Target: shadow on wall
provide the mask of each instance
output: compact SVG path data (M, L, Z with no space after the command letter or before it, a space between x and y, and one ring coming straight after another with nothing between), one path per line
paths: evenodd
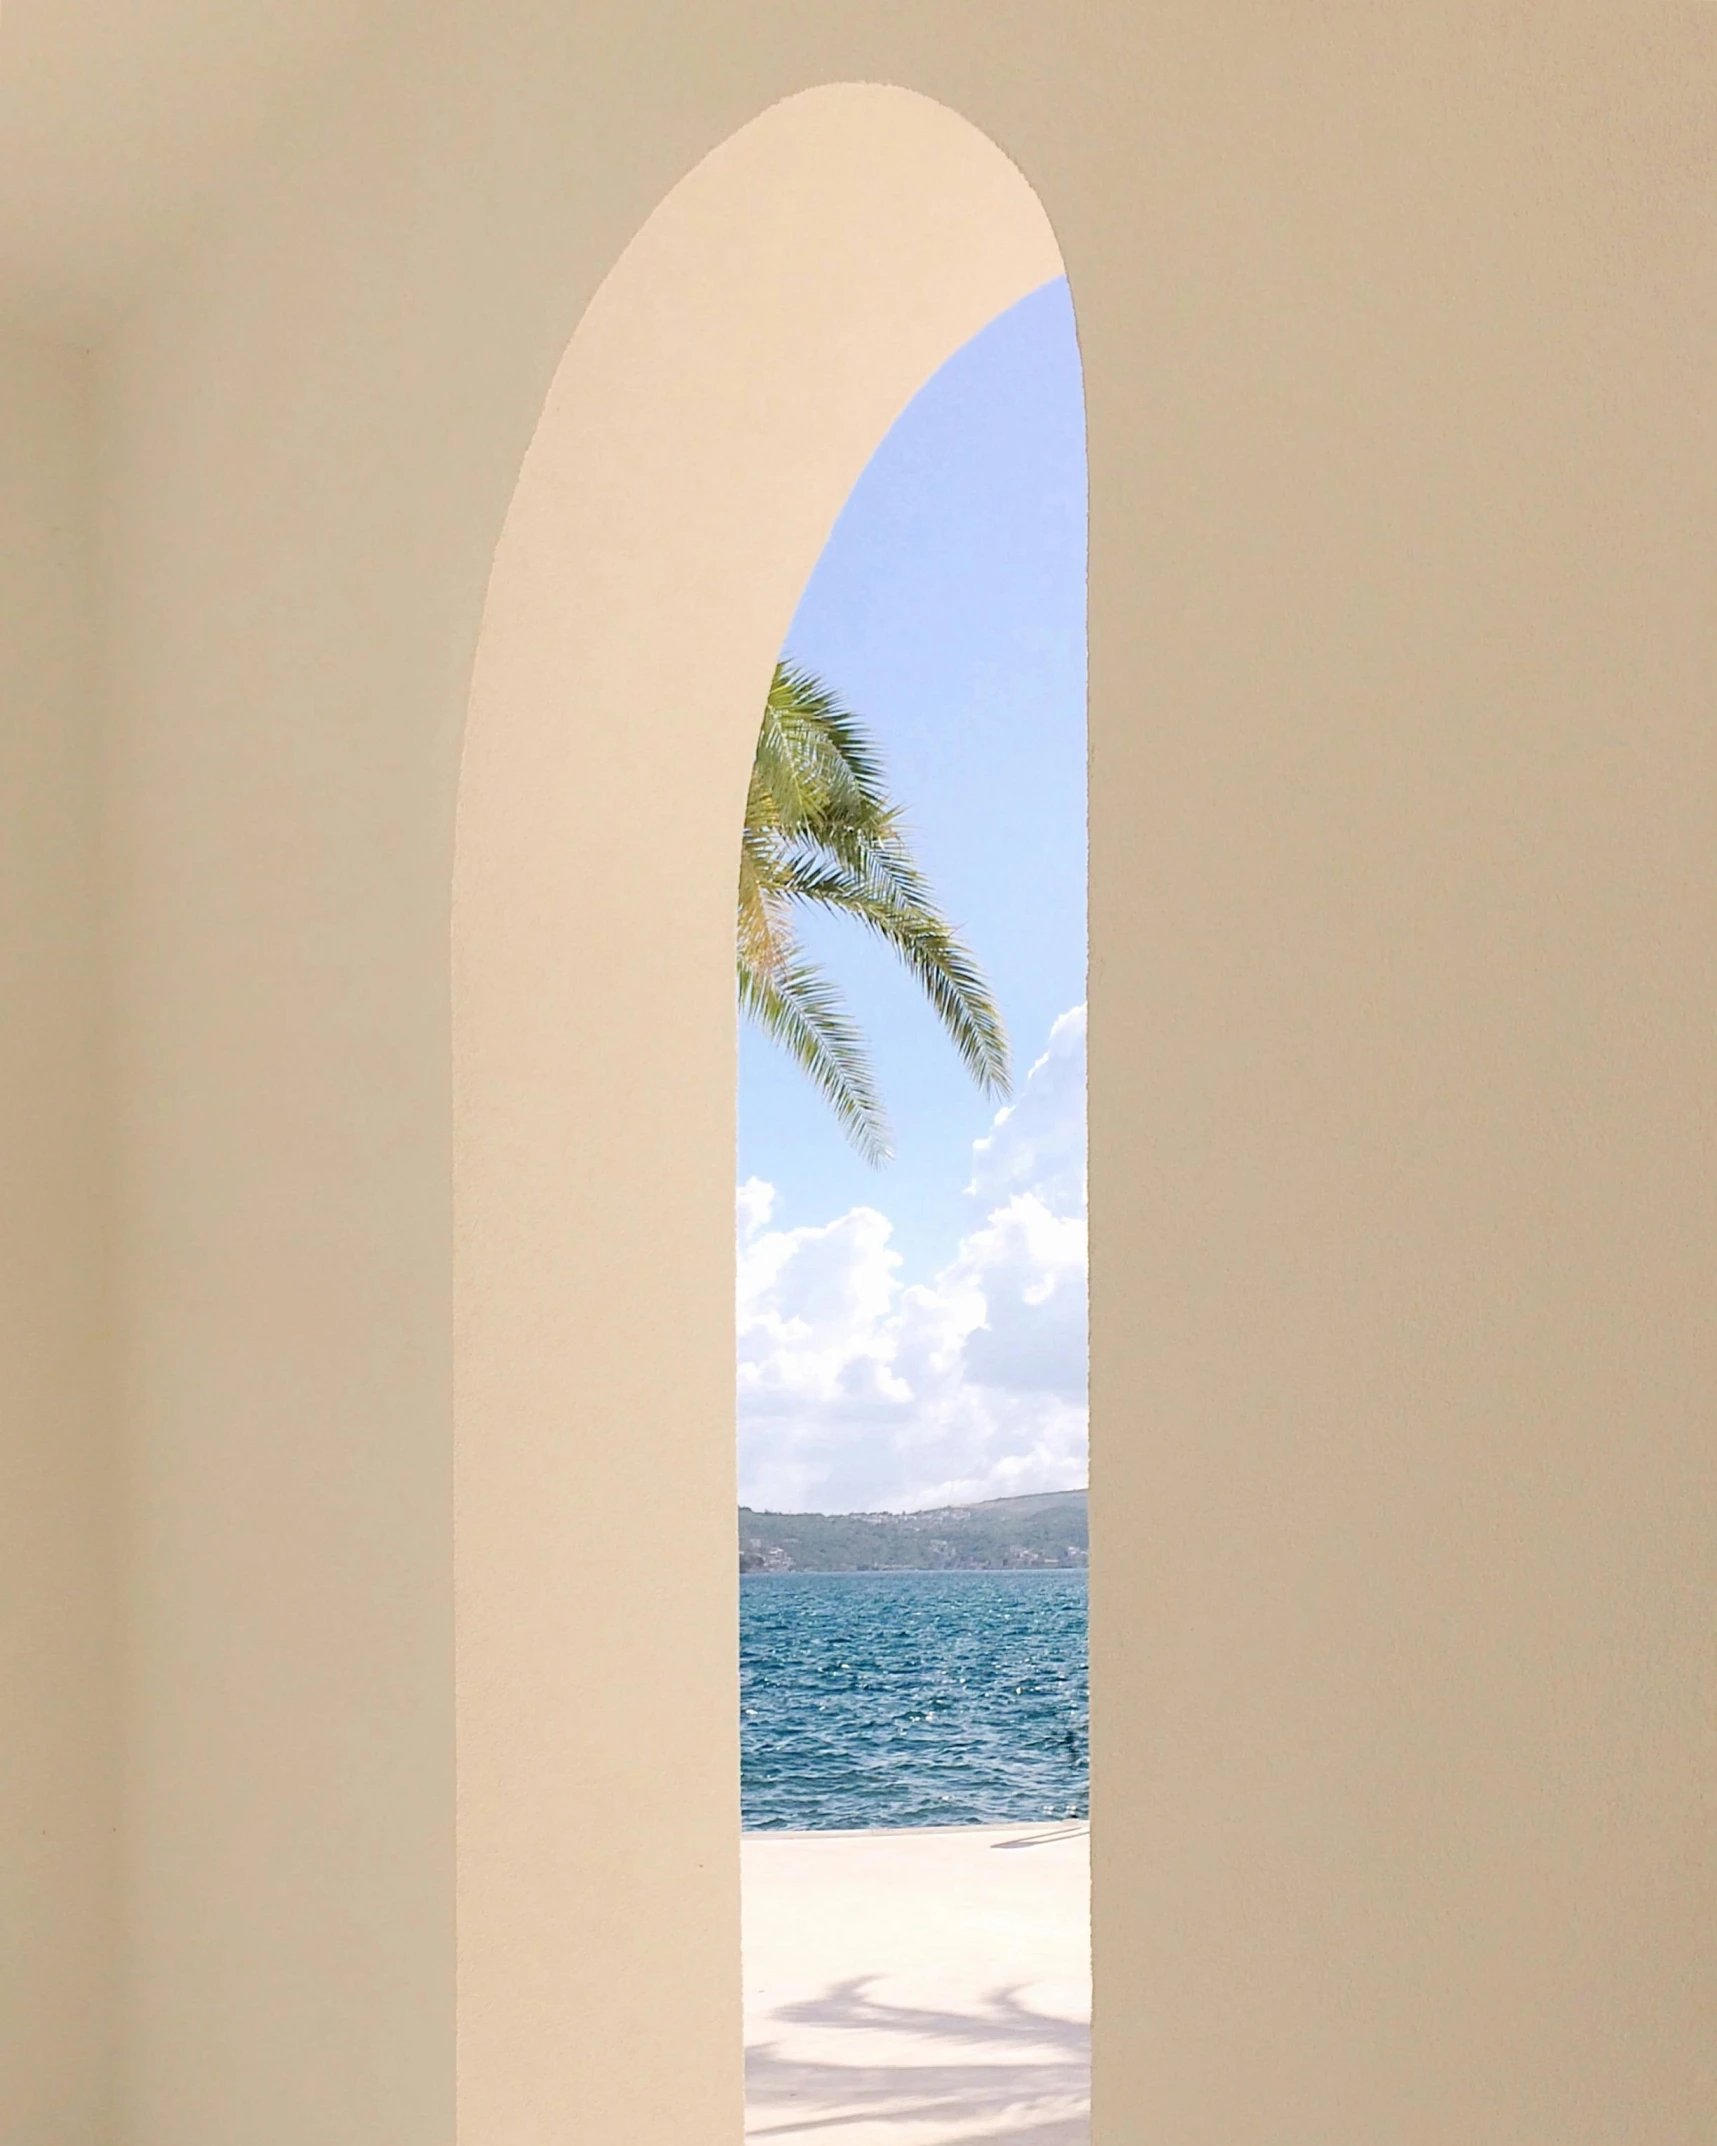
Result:
M755 2043L746 2051L747 2141L791 2146L816 2139L870 2141L873 2126L915 2146L1089 2146L1090 2035L1087 2025L1030 2008L1011 1987L989 1990L972 2011L889 2005L868 1996L875 1975L835 1982L818 1997L782 2007L770 2016L785 2026L831 2038L848 2037L853 2060L782 2055L776 2042Z

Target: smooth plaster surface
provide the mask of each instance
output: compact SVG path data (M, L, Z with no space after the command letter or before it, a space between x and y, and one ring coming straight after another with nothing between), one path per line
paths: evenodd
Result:
M454 907L455 1497L459 1736L460 2126L472 2138L518 2135L541 2109L567 2109L639 2139L688 2137L700 2120L738 2134L741 2040L737 1955L670 2007L640 2007L635 1992L675 1981L685 1918L735 1930L739 1817L733 1362L733 896L736 834L769 675L803 585L850 489L900 409L948 355L1061 266L1041 208L994 146L939 106L896 90L825 89L777 107L714 154L658 209L591 304L557 376L507 520L485 609L460 797ZM635 1524L593 1530L591 1513L637 1515ZM611 1683L590 1674L603 1659L627 1664ZM628 1883L604 1884L618 1854Z
M146 300L150 281L215 218L236 177L292 121L313 126L318 103L403 10L391 0L250 0L242 7L189 0L8 0L0 14L0 318L79 344L99 340L119 309Z
M712 1200L726 1140L730 1018L713 861L739 790L690 716L666 715L674 813L651 866L685 893L648 962L610 983L567 1042L602 1122L568 1126L545 1178L579 1188L585 1293L556 1322L532 1315L530 1269L514 1261L514 1392L648 1324L636 1274L676 1304L642 1421L607 1380L571 1435L649 1485L653 1539L676 1547L637 1654L525 1667L506 1689L508 1637L576 1603L576 1560L552 1584L516 1478L497 1533L460 1542L494 1583L464 1630L465 1877L493 1855L467 1948L455 1922L451 1001L447 977L457 770L478 622L507 505L586 305L651 211L691 167L779 97L831 79L899 82L942 101L1015 157L1043 202L1072 277L1091 429L1095 2121L1098 2144L1703 2141L1712 2131L1712 16L1693 7L538 6L427 9L220 162L210 127L166 123L147 148L162 200L198 201L79 263L100 318L98 423L126 1546L117 1577L98 1555L112 1478L28 1440L40 1544L61 1526L79 1557L35 1569L85 1605L117 1578L128 1608L122 2113L125 2146L267 2146L454 2136L455 1954L479 1980L461 2134L515 2146L596 2124L640 2146L702 2146L733 2084L732 1852L688 1880L679 1833L651 1821L732 1796L724 1699L706 1679L664 1719L657 1779L602 1742L631 1688L660 1693L670 1627L689 1665L726 1645L726 1249L713 1269ZM547 1986L508 1924L536 1873L509 1848L547 1822L583 1841L549 1877L584 1888L582 1928L605 1941L644 1902L656 1925L620 1952L587 1949L607 2046L482 1991ZM783 621L737 610L731 640L655 652L688 708L764 671ZM563 1738L549 1778L503 1768L533 1678L589 1710L586 1760ZM678 2022L705 2087L634 2073L640 2101L618 2114L623 2057ZM623 1080L673 1005L682 1123ZM627 881L597 889L591 958L635 945ZM92 1639L72 1711L106 1765L102 1649ZM67 1273L67 1316L94 1318L105 1271L94 1236ZM40 2136L98 2138L84 2074ZM616 1562L634 1515L589 1521L595 1570ZM557 777L602 766L589 730L563 737ZM601 791L582 822L614 842L630 808ZM80 842L43 844L31 886L51 887ZM36 1694L71 1636L22 1650Z
M74 353L24 338L0 337L0 1006L0 1215L0 1364L0 1841L0 2138L69 2146L103 2135L108 2120L118 1745L117 1461L106 1313L104 1101L100 1011L97 752L95 748L89 365Z

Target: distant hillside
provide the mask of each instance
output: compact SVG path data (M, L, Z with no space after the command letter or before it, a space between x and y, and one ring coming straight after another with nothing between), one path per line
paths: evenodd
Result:
M1077 1569L1088 1562L1087 1492L1079 1490L1013 1497L913 1513L816 1514L762 1512L739 1508L739 1557L741 1573L942 1570Z

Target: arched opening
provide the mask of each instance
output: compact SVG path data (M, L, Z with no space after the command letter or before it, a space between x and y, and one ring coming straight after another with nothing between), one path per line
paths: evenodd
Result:
M900 409L943 360L1012 302L1061 271L1037 198L995 145L943 107L899 89L839 85L780 104L709 156L660 206L602 287L559 367L505 524L485 607L460 795L453 923L455 1274L455 1500L460 2122L476 2136L620 2135L650 2141L737 2133L741 2107L732 1339L733 845L763 691L798 594L855 479Z
M1060 278L1008 308L941 367L890 429L848 500L793 616L747 795L739 910L741 979L737 1315L744 1953L748 2136L786 2146L840 2132L930 2140L1088 2135L1090 1989L1087 1768L1085 1032L1086 490L1083 380L1068 286Z

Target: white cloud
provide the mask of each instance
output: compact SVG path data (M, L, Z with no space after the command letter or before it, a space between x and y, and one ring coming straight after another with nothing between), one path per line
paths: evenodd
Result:
M1086 1083L1086 1008L1082 1004L1057 1018L1045 1050L1032 1067L1015 1101L998 1112L990 1135L975 1142L969 1194L991 1205L1018 1192L1033 1192L1053 1214L1085 1215L1087 1198Z
M1082 1006L1061 1018L1018 1095L974 1148L970 1194L978 1217L947 1266L927 1284L903 1285L886 1215L861 1206L820 1227L773 1230L774 1188L755 1178L738 1189L738 1349L741 1497L750 1506L836 1510L918 1507L1083 1483L1086 1473L1085 1015Z
M737 1217L739 1236L742 1244L766 1225L772 1217L776 1197L774 1187L762 1179L754 1177L739 1186L736 1198Z

